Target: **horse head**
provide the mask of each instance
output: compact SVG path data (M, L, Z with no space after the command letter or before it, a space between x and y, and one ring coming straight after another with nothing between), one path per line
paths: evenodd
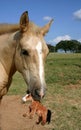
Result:
M28 86L28 88L30 92L34 99L39 100L44 96L46 88L45 76L44 71L44 66L45 60L49 51L45 41L44 38L45 34L49 31L50 26L53 20L52 20L47 24L43 27L39 27L37 26L33 23L29 21L28 13L27 11L23 13L20 18L20 27L19 36L19 40L17 40L18 44L17 42L16 53L15 62L17 70L22 74Z

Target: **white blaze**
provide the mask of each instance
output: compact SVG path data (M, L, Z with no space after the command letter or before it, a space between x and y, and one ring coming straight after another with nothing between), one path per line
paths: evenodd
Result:
M44 70L43 63L42 50L42 43L39 41L36 47L37 53L38 51L39 63L39 75L41 83L41 94L43 94L43 88L44 90L43 85L43 76Z

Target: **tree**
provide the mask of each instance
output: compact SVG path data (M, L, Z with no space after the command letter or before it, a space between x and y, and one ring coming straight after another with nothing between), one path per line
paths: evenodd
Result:
M60 41L56 46L56 51L58 51L60 49L65 51L65 54L68 50L68 46L67 41Z
M48 47L50 52L54 52L55 51L55 47L50 44L47 44Z
M73 52L77 52L75 53L80 52L81 52L81 43L79 41L75 40L66 40L64 41L60 41L56 46L56 50L58 51L60 49L65 51L65 53L68 51Z
M80 43L78 48L78 52L81 53L81 43Z
M72 40L68 41L68 47L71 52L77 52L75 53L79 52L79 50L80 42L76 40Z

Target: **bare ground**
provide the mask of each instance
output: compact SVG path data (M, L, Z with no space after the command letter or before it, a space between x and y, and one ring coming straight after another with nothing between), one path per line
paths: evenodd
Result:
M48 127L49 129L49 125L45 124L47 125L43 126L40 124L38 125L35 123L37 119L37 116L36 116L32 119L27 118L29 117L23 117L23 115L28 109L28 107L29 103L23 104L22 105L21 98L20 96L4 96L1 103L0 108L0 130L49 130Z

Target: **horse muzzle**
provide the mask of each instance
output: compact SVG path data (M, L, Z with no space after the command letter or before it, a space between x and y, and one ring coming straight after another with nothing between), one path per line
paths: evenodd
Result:
M43 90L38 89L34 89L31 93L32 96L34 100L40 101L45 95L45 89Z
M44 91L40 91L37 89L36 88L33 92L33 93L28 90L27 90L26 94L27 93L22 99L22 103L25 103L27 101L27 97L31 94L31 96L32 96L34 100L39 101L44 97L45 93L42 92Z

